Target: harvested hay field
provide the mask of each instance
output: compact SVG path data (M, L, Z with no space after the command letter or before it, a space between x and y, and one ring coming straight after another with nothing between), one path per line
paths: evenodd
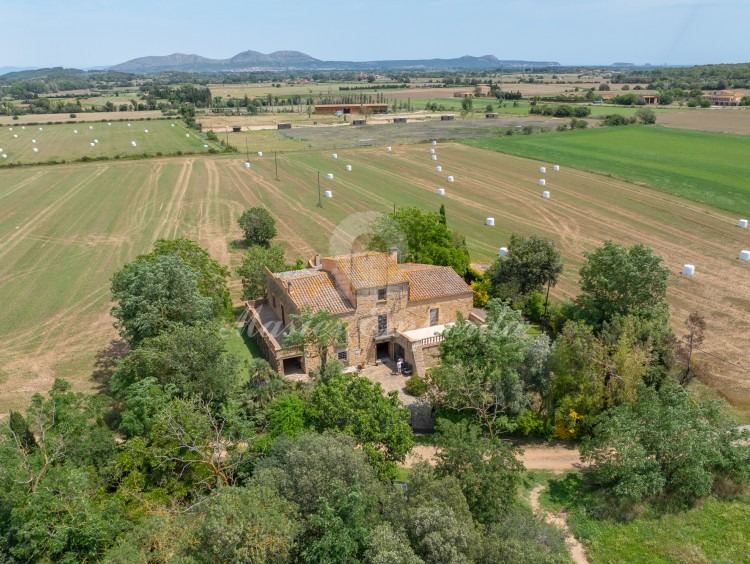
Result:
M2 170L0 176L0 299L4 305L0 312L0 413L24 406L33 392L48 390L55 376L70 378L77 389L94 390L121 349L109 315L109 278L114 271L162 237L186 236L200 242L223 264L236 265L241 255L230 244L241 235L235 221L246 207L266 205L277 219L280 240L290 258L330 252L334 230L354 237L368 226L356 212L393 210L393 206L415 205L432 211L445 203L449 225L465 234L474 262L490 262L512 232L537 233L554 238L562 248L567 269L554 293L559 298L575 295L582 254L610 238L627 245L642 242L663 256L671 272L669 296L676 331L691 310L705 313L709 326L704 350L716 356L713 383L737 398L750 397L750 375L745 367L750 349L750 267L736 260L738 249L747 247L749 234L734 227L735 216L647 188L568 168L548 175L549 201L540 197L538 162L455 144L437 145L438 162L432 161L425 145L395 147L389 154L382 147L339 151L335 161L327 151L279 154L279 179L274 180L274 156L252 158L252 170L243 169L244 156L204 156ZM318 209L317 172L334 174L334 180L323 179L323 189L334 192ZM678 273L683 262L697 265L695 277L681 277ZM485 217L495 217L495 228L484 227ZM444 198L435 194L438 187L447 188ZM446 183L447 174L455 176L455 183Z
M10 116L0 116L0 125L13 126L19 126L33 124L70 123L88 123L92 122L134 120L132 121L164 119L164 114L159 110L151 111L129 112L83 112L77 113L75 118L71 118L69 113L47 114L31 114L19 116L17 120Z
M716 107L718 108L702 109L674 110L667 112L660 112L658 116L658 124L668 127L742 135L750 135L750 108L740 107Z
M0 158L0 166L39 164L53 161L62 162L86 159L131 158L147 155L152 156L159 154L205 153L211 149L220 150L220 144L207 140L196 131L187 129L181 120L146 120L142 121L127 121L95 122L82 124L24 125L7 126L0 128L0 151L6 158Z

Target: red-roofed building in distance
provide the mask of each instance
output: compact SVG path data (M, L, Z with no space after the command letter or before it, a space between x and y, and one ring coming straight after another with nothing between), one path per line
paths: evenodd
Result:
M298 347L284 347L283 342L292 317L306 308L328 311L347 324L347 344L332 352L332 357L351 367L373 364L379 359L404 360L420 375L436 363L436 355L443 330L457 319L458 314L471 319L473 297L471 288L449 267L411 263L399 265L396 251L389 253L369 252L322 258L316 256L306 269L279 273L266 272L267 298L247 302L247 329L255 338L269 363L282 374L308 372L317 368L319 361Z

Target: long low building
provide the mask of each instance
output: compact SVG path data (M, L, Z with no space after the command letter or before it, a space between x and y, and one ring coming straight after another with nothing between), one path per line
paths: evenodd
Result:
M388 104L321 104L314 106L315 114L322 115L332 115L340 112L345 115L354 114L377 113L387 113L388 109Z

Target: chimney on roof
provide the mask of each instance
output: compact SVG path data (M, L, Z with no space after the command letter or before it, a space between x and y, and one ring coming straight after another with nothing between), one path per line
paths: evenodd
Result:
M315 267L320 267L321 265L321 255L319 254L315 254L314 259L314 263Z
M398 263L398 256L399 252L397 247L391 247L390 250L390 256L394 261Z
M287 281L287 288L288 294L291 294L292 292L292 283L291 281Z

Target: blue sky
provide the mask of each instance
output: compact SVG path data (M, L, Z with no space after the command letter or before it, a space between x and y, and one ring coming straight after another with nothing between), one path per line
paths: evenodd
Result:
M303 2L295 0L236 1L158 0L36 0L27 3L11 2L3 6L0 39L0 66L51 66L84 67L113 64L141 56L192 53L214 58L227 58L248 49L264 52L286 49L302 51L318 59L358 60L451 57L492 54L502 59L551 60L566 64L609 64L615 62L690 64L748 62L750 55L746 35L750 19L750 0L629 0L622 2L583 0L429 0L413 2L395 0Z

